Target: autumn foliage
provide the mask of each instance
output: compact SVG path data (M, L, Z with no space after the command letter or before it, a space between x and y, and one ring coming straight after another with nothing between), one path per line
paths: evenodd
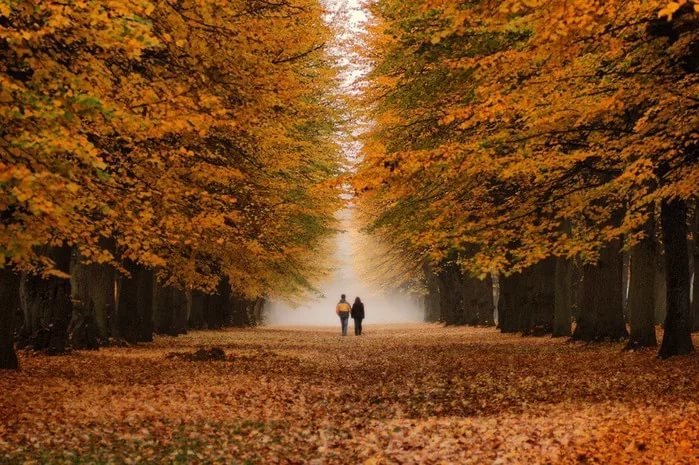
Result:
M518 321L505 331L551 332L555 316L560 316L559 335L570 335L572 307L577 324L573 337L588 340L625 338L630 314L633 343L654 344L653 290L654 254L667 265L667 289L657 291L655 300L667 301L667 320L663 314L654 320L669 327L660 354L664 356L692 351L689 332L697 318L697 297L690 311L690 281L699 254L691 244L699 182L699 127L697 47L699 39L699 4L692 1L479 1L475 2L379 0L373 4L374 21L369 32L366 59L373 63L363 104L372 123L364 135L364 156L354 180L368 229L409 256L414 268L426 270L420 279L447 311L440 319L463 324L464 318L450 315L469 311L468 297L445 297L445 289L500 274L501 316L513 315ZM625 308L626 286L635 308ZM631 285L621 268L632 266ZM652 293L636 298L649 284ZM692 272L687 251L694 255Z
M342 0L0 0L0 464L174 463L404 464L699 464L699 367L694 350L699 314L699 0L369 0L360 3L369 20L358 27ZM371 327L360 337L343 337L320 328L262 328L266 301L303 302L333 269L331 239L347 222L349 242L361 249L360 275L385 289L422 299L427 325ZM367 320L384 311L367 302Z
M337 204L331 179L338 167L332 140L334 117L328 98L333 75L321 47L328 38L318 4L293 5L258 2L229 2L224 8L216 2L17 2L3 3L3 141L3 225L2 248L5 261L22 270L45 264L40 247L67 244L76 248L84 258L99 263L114 263L128 259L153 267L161 267L171 280L190 287L214 288L219 277L227 276L240 291L260 296L274 279L292 279L285 268L302 266L298 248L310 248L330 225L329 215ZM99 246L99 238L114 240L111 250ZM248 268L245 277L236 274L242 264Z
M294 298L311 289L313 280L327 269L320 257L326 236L334 230L334 214L340 204L337 176L342 168L334 136L339 121L334 92L336 72L324 47L332 38L319 1L212 1L0 1L0 207L0 266L4 266L4 284L20 275L27 284L37 275L46 278L21 288L63 287L60 281L72 276L72 299L84 307L88 321L96 318L101 337L129 336L121 326L134 324L124 305L118 317L117 302L98 304L94 293L127 295L131 279L141 282L153 279L136 277L141 269L157 276L156 286L175 289L176 299L201 291L252 302L266 297ZM36 327L57 327L51 315L40 315ZM90 278L111 273L104 284L91 283ZM16 284L7 284L4 292L15 296ZM34 340L38 329L29 328Z

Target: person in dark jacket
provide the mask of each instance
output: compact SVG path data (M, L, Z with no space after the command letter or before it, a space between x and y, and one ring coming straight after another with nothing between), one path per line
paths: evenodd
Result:
M355 335L357 336L361 335L362 331L362 320L364 319L365 315L364 305L359 297L356 297L354 304L352 306L351 312L351 316L354 321L354 325Z

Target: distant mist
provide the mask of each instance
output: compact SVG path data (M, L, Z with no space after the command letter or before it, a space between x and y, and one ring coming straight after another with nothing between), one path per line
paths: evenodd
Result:
M352 212L350 207L338 213L342 227L348 231L337 235L335 242L335 252L331 260L331 266L336 270L325 282L315 283L318 290L324 294L321 298L309 296L307 301L296 309L279 302L268 302L265 308L265 324L290 326L299 325L339 325L339 320L335 313L335 307L342 293L347 295L347 299L351 304L358 295L365 304L366 324L423 322L423 310L418 300L390 289L384 282L382 291L368 283L367 276L361 276L355 265L361 259L362 247L371 247L371 238L361 234L357 230L352 228ZM354 82L368 71L367 66L346 41L350 39L356 42L364 31L364 26L368 18L368 12L360 0L323 0L329 12L328 21L337 21L340 25L339 42L332 47L330 53L335 55L344 69L341 75L341 86L347 94L357 91L353 87ZM341 145L347 159L351 163L356 161L360 148L357 143L344 141Z
M423 321L423 310L415 301L403 295L388 296L372 294L369 290L356 281L346 281L345 288L354 290L359 292L345 291L349 301L353 302L356 295L360 296L365 304L366 318L364 324L406 323ZM322 326L339 325L339 320L335 312L335 308L341 293L334 285L335 293L322 299L315 300L306 305L296 308L292 308L286 305L272 302L267 305L265 311L265 324L276 326Z
M349 232L338 233L335 242L335 252L331 262L335 271L325 282L315 284L324 297L309 297L307 302L296 308L277 302L268 302L265 308L265 324L290 326L299 325L335 325L340 323L334 310L341 294L346 294L348 300L351 304L358 295L365 304L366 324L379 323L406 323L423 321L424 311L418 299L395 291L381 291L373 286L360 276L354 265L359 258L357 256L360 251L352 249L359 246L357 242L352 243L352 237L358 236ZM351 229L351 211L345 210L338 215L345 229ZM363 241L361 246L366 247L367 241Z

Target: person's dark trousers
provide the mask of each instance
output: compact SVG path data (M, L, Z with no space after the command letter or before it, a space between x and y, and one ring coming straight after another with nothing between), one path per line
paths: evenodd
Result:
M362 331L362 319L360 318L355 318L354 321L354 325L355 335L361 335Z
M342 315L341 313L340 318L341 322L342 336L346 336L347 334L348 323L349 315Z

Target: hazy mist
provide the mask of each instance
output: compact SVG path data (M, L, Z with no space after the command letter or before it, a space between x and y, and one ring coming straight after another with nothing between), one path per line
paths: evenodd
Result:
M296 308L277 302L268 302L265 309L265 323L271 325L339 325L339 320L335 313L335 307L342 294L346 294L348 300L351 304L358 295L365 304L366 318L364 323L402 323L423 321L423 311L417 300L395 291L379 289L368 282L367 276L360 276L356 265L363 254L359 247L371 247L371 238L352 229L352 209L348 208L338 213L342 228L348 232L339 233L335 239L335 251L330 263L335 272L324 281L315 285L323 295L322 299L310 295L306 303ZM327 20L339 27L339 42L330 48L330 53L335 55L343 69L341 83L344 92L350 94L356 91L352 85L367 71L366 65L347 42L348 38L357 40L364 28L369 15L359 0L324 0L329 12ZM360 148L356 142L345 141L341 143L345 155L350 163L356 162ZM366 263L362 268L366 269Z
M337 234L335 241L335 252L331 263L336 271L323 282L317 284L317 288L325 295L321 298L310 296L305 304L297 308L276 302L269 302L265 308L265 323L271 325L335 325L340 323L334 308L344 292L348 300L351 304L358 295L365 304L366 324L379 323L402 323L423 321L423 311L418 301L398 292L383 292L373 286L359 275L354 264L359 260L357 247L361 246L366 247L371 240L353 241L358 235L355 230L353 234L348 231ZM349 209L340 213L341 223L345 229L351 229L351 214Z

